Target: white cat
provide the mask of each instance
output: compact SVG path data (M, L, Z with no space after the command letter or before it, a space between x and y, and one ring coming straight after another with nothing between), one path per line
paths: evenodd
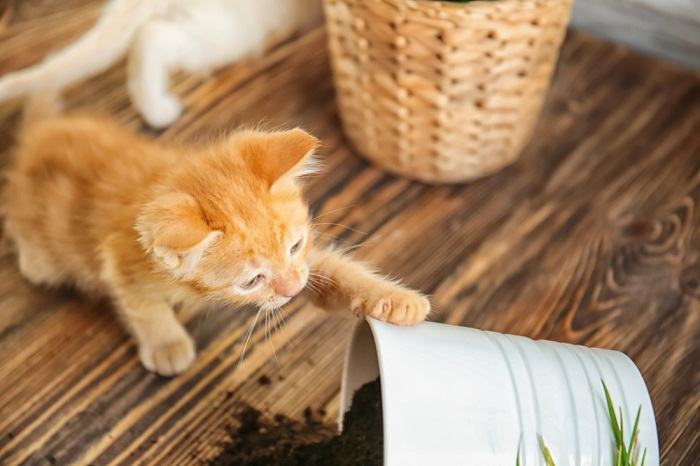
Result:
M168 126L180 116L182 109L180 101L169 89L169 76L172 71L181 70L198 73L208 72L261 50L271 36L284 37L319 22L322 17L320 0L111 0L95 26L76 42L32 67L5 75L0 80L0 101L47 90L58 90L105 70L128 52L128 90L133 103L149 125L158 128Z

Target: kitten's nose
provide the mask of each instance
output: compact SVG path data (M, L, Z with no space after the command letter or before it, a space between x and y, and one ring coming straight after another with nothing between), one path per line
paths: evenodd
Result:
M279 295L286 297L291 298L300 293L303 288L301 278L298 272L294 271L277 277L273 280L273 290Z

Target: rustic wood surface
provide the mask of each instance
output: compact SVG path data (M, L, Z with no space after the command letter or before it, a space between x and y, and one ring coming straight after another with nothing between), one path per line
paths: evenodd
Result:
M697 70L700 69L700 3L696 0L586 0L576 2L572 21L575 26L652 54L684 64Z
M210 79L179 76L175 85L189 106L185 115L159 138L187 140L205 140L237 124L265 121L272 125L303 125L323 139L326 173L310 182L308 192L323 232L336 235L359 255L433 296L437 320L522 335L623 350L637 362L650 388L658 421L663 464L692 465L700 458L700 76L632 53L575 31L569 33L550 95L535 136L517 163L497 175L463 186L431 187L388 176L357 158L342 136L334 102L323 31L318 29L274 49L264 57L222 70ZM279 412L301 420L306 406L319 410L331 424L337 415L342 357L353 320L345 314L325 314L298 300L288 307L286 324L266 342L264 327L255 332L243 363L238 365L244 334L254 317L251 310L215 309L188 319L199 349L199 358L190 371L174 379L160 378L141 369L133 344L116 322L107 303L88 303L69 291L51 291L30 287L18 274L12 254L3 253L0 264L0 464L200 464L218 453L241 406L252 405L271 415ZM100 3L92 0L35 0L17 3L12 20L0 35L0 74L27 65L82 33L96 17ZM125 94L122 64L69 92L69 105L110 112L127 125L142 127ZM0 159L7 164L18 120L17 103L0 105ZM264 374L272 383L258 383Z

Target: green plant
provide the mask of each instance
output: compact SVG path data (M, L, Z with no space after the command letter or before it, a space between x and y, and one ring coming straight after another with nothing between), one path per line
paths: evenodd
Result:
M609 418L614 439L616 451L615 450L613 458L615 466L644 466L647 452L646 447L642 455L641 462L639 462L638 439L640 415L641 415L641 406L638 408L630 439L628 444L625 443L622 410L618 407L620 416L619 421L616 414L611 396L605 382L601 381L604 389Z
M539 441L540 449L545 460L546 465L549 466L556 466L556 464L553 459L551 453L546 445L542 436L540 436L542 435L538 436Z
M643 451L640 462L638 444L639 424L641 413L641 404L638 409L632 429L632 433L628 444L625 441L622 410L618 406L619 420L610 393L605 382L601 380L605 396L609 420L615 444L615 448L613 454L613 466L644 466L647 452L646 447ZM538 436L540 450L547 466L557 466L542 436ZM521 460L520 456L522 440L522 435L518 444L516 460L516 466L521 466Z

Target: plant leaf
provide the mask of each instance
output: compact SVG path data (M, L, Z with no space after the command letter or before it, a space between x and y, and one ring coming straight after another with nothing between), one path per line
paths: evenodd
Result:
M548 466L556 466L556 464L552 456L550 451L546 445L542 436L540 434L538 437L541 451L545 460L545 464Z
M610 393L605 382L601 380L604 390L610 422L616 446L618 461L622 461L621 465L626 465L629 463L623 435L622 417L622 413L620 408L620 423L618 420Z
M607 387L604 381L602 381L603 386L605 395L609 418L613 432L616 444L619 446L622 442L620 435L620 428L618 424L617 417L614 408L611 396Z
M623 466L622 451L622 449L618 449L617 459L616 464L616 466Z
M621 450L623 461L623 466L630 466L630 458L627 454L627 446L625 445L624 420L622 411L621 407L618 407L619 417L620 433L620 437L622 441L617 447Z
M635 455L634 454L638 437L639 429L639 424L641 412L641 404L638 409L633 427L628 450L628 458L632 459Z

